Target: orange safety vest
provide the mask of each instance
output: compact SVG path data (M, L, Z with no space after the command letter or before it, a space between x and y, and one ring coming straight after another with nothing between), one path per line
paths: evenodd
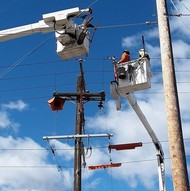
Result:
M119 63L122 63L130 61L130 55L124 52L122 55L120 60Z

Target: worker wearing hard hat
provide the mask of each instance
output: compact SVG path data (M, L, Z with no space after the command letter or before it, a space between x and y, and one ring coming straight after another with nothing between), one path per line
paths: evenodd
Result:
M130 61L130 52L128 50L124 50L122 54L121 58L118 62L118 64Z
M147 52L146 53L144 49L140 49L139 52L139 57L142 58L148 58L146 59L150 60L150 58Z
M123 79L127 78L126 77L126 71L128 70L129 66L125 65L124 67L122 64L122 63L126 63L126 62L130 61L130 52L128 50L124 50L122 54L121 59L117 62L118 64L117 72L118 78Z

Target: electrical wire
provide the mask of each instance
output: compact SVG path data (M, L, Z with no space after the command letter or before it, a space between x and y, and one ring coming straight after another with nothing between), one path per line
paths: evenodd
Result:
M40 89L45 89L49 88L53 89L54 87L53 83L52 85L45 85L45 84L42 86L35 86L25 87L15 88L1 89L0 92L8 92L25 91L31 91L39 89L42 90ZM56 86L57 88L59 87L72 86L76 85L76 83L65 83L61 84L57 84ZM101 84L102 86L102 81L93 82L89 81L88 80L88 84L94 85L98 85ZM179 82L178 80L177 84L189 84L190 82L190 81L181 81ZM150 83L155 84L161 84L164 82L162 81L153 81ZM103 85L107 84L106 85L110 84L110 81L105 81L104 80ZM148 93L152 92L153 91L149 90L147 91L145 92ZM156 93L161 93L163 92L156 91L155 93L158 92ZM177 92L181 93L183 92L179 91ZM140 92L136 92L139 94L140 94ZM190 91L186 92L189 93L189 92Z
M180 2L183 6L184 8L190 12L190 9L181 1L183 0L180 0Z
M47 95L38 96L26 97L22 97L22 100L25 101L33 101L37 102L35 101L41 102L41 100L45 100L43 99L48 100L50 98L49 94ZM20 96L17 98L16 97L13 99L8 98L10 99L2 99L1 98L0 103L14 101L18 101L19 98L19 100L21 99ZM149 91L147 92L142 92L145 94L163 94L163 91ZM183 91L178 91L178 94L189 94L190 92L190 91L185 91L187 92ZM139 93L137 92L136 94L140 94L140 91ZM102 111L100 114L102 115Z
M53 155L57 164L58 173L59 172L60 172L62 177L63 177L68 186L71 191L72 191L72 188L65 176L63 172L62 167L60 164L56 155L56 151L51 145L49 141L47 139L47 142L51 151L51 152Z
M43 65L43 64L47 66L47 64L53 64L58 63L56 64L62 63L62 61L58 61L54 60L56 61L41 62L26 64L20 64L16 66L19 67L23 67L36 66L38 67L39 65ZM55 74L51 74L53 75L57 75L66 74L72 73L79 72L78 70L74 71L71 72L69 71L67 72L63 72ZM101 60L103 61L108 60L110 59L104 58L92 58L88 57L88 60ZM174 58L174 60L190 60L190 58ZM12 67L12 65L7 65L9 66L0 66L0 68L5 68L7 71L7 69ZM190 70L180 70L181 71L185 72L189 72ZM159 58L151 58L152 60L155 59L161 59ZM48 74L44 74L40 76L47 75L48 75ZM179 70L176 70L177 73ZM92 71L88 71L86 72L90 72ZM1 81L3 79L2 77ZM103 71L106 72L108 71ZM98 70L97 72L99 72ZM37 74L36 76L38 76ZM104 64L105 66L105 63ZM35 75L34 76L35 78Z
M170 0L173 6L178 14L176 16L182 17L180 16L185 16L184 14L181 14L173 1L174 0ZM184 26L189 29L190 29L190 27L187 25L185 23L181 17L181 21ZM187 14L186 17L187 16L188 16ZM174 14L174 16L175 16L175 15ZM190 16L190 15L189 15L189 16Z
M47 152L51 151L51 148L0 148L0 151L7 151L5 150L12 151L18 151L16 150L21 151L49 151ZM73 152L74 148L55 148L57 147L53 148L57 151L61 150L62 151L70 151L72 150ZM102 146L94 146L93 149L108 149L109 143L108 145ZM153 144L153 142L149 141L141 143L144 145L147 144ZM161 140L160 143L167 143L170 141L168 140ZM184 138L183 141L190 141L190 138Z
M0 168L57 168L57 165L0 165ZM128 161L124 161L120 162L122 161L118 162L122 164L122 165L125 164L123 165L128 164L141 163L150 162L157 161L157 159L155 158L151 158L149 159L136 160ZM73 169L73 166L69 166L71 167L61 165L61 166L58 167L62 168ZM164 160L170 160L170 157L164 157ZM186 158L190 158L190 155L186 155ZM102 169L105 170L107 169Z
M44 41L30 51L23 56L21 58L8 68L2 72L0 74L0 79L5 75L12 70L18 65L22 62L29 56L31 55L41 47L51 38L52 38L52 35L49 37Z
M65 75L76 74L79 72L77 71L70 71L72 72L67 72L51 73L43 74L27 75L20 76L5 78L1 78L0 81L16 80L23 79L36 78L41 77L58 76ZM103 74L107 73L111 73L114 71L108 70L101 70L103 71L95 70L86 70L85 73L98 73L102 72ZM190 70L186 69L187 70L177 70L174 72L179 73L189 73L190 71ZM162 71L155 71L152 73L162 73ZM102 77L102 82L99 83L103 83L104 79L104 77ZM184 82L177 82L180 83L186 83ZM74 83L69 83L72 84L76 84ZM94 83L93 82L90 82L90 83ZM98 82L94 82L95 83L96 83ZM101 87L103 88L102 85ZM154 81L153 83L155 83Z
M38 96L34 97L35 96L31 97L23 97L22 100L25 101L30 101L28 100L32 101L35 101L35 103L37 99L38 102L41 102L41 100L47 100L51 97L49 95L45 96L46 95L42 96ZM1 99L0 102L2 102L3 104L3 102L18 101L19 98L20 100L20 97L13 99ZM147 92L149 93L145 93L148 94L163 94L163 92ZM178 94L189 94L190 92L178 92Z
M148 26L155 24L157 24L157 21L144 21L146 22L138 23L134 23L124 24L114 25L102 26L98 26L94 28L97 29L107 29L114 28L129 27L139 26L146 25L150 25ZM74 17L78 17L80 14L83 14L81 13L78 15ZM12 35L8 33L7 33L5 34ZM29 33L25 32L27 33L25 34L31 34ZM4 34L3 32L2 36ZM0 34L1 36L1 32Z
M24 64L20 64L16 67L27 67L36 66L38 67L40 65L46 65L47 67L47 64L54 64L52 65L58 64L63 62L63 61L59 61L55 60L56 61L48 61L40 62L30 63ZM105 61L105 60L109 61L109 59L107 58L89 57L85 60L100 60ZM190 60L190 58L175 58L174 56L174 60ZM151 57L151 60L155 60L156 59L160 60L162 58L158 57ZM7 66L0 66L0 70L2 68L8 68L12 66L13 65L9 65ZM65 60L64 62L71 62L71 60ZM72 61L76 61L78 60L74 60ZM136 58L131 58L134 59Z
M154 22L148 21L140 23L138 23L123 24L117 25L102 26L98 26L97 29L105 29L116 28L125 27L140 26L144 25L157 24L157 21L152 21Z

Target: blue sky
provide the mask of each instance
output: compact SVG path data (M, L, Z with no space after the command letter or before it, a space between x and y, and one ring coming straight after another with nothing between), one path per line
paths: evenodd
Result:
M99 138L88 141L84 140L85 147L92 146L92 153L88 152L86 156L87 166L109 163L110 159L114 162L121 162L123 167L93 171L83 169L82 191L117 190L142 191L147 190L154 191L158 190L158 182L156 152L151 140L143 126L125 99L122 99L122 107L121 111L116 111L114 102L110 96L109 89L110 83L113 79L113 71L112 64L108 57L113 56L119 59L124 49L129 49L131 53L131 59L138 58L138 52L142 47L141 38L144 34L146 48L150 55L151 61L151 70L153 74L151 89L133 93L141 108L162 144L165 153L166 183L167 190L172 191L171 166L169 152L165 109L163 92L158 29L156 24L146 25L147 21L153 22L157 21L156 14L156 2L152 0L140 1L136 0L130 1L120 0L116 1L58 0L54 1L46 0L37 1L25 0L1 0L0 14L1 18L1 30L38 22L43 14L75 7L82 9L90 6L93 11L93 24L98 26L88 55L83 64L87 89L91 92L106 91L106 99L103 110L99 110L97 102L85 103L85 117L86 121L85 128L87 133L114 133L110 141L114 144L137 142L143 142L143 146L134 150L109 153L107 147L109 143L107 138ZM63 92L76 92L76 80L80 72L78 58L74 58L67 61L61 60L56 53L56 40L53 32L43 34L35 34L0 43L1 60L0 71L0 139L0 173L1 177L0 186L0 191L45 191L60 190L69 191L73 189L73 140L50 141L50 145L41 138L46 135L67 135L74 134L75 122L75 102L66 102L62 111L52 112L47 103L52 97L54 91ZM190 52L190 42L189 38L190 32L189 15L179 17L170 17L171 30L181 114L188 168L189 173L190 159L190 149L189 145L190 135L189 127L190 123L188 106L190 89L189 82L190 65L188 65ZM190 4L188 0L176 1L168 1L168 8L170 13L190 14ZM49 150L50 146L56 149L54 156ZM56 167L61 166L61 170Z

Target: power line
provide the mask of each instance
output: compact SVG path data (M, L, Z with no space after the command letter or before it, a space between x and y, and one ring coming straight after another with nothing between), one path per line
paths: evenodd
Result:
M128 27L139 26L146 25L150 25L157 24L157 21L147 21L139 23L134 23L122 24L116 25L102 26L94 27L97 29L108 29L113 28ZM8 33L5 34L9 35L13 35L14 34ZM26 34L30 34L32 33L24 32ZM5 33L2 34L3 36ZM1 33L0 34L1 36Z
M8 151L52 151L52 149L50 148L0 148L0 152L1 150L3 151L7 150ZM70 151L68 150L72 151L75 149L73 148L56 148L55 146L54 150L59 151L65 151L63 150ZM108 149L108 146L110 145L107 145L103 146L94 146L93 149ZM141 143L144 145L147 144L153 144L153 142L149 141ZM162 140L159 142L164 143L168 143L168 140ZM190 141L190 138L184 138L183 141Z
M187 7L182 1L183 0L180 0L180 2L183 6L184 8L190 12L190 8Z
M23 79L35 78L40 77L58 76L65 75L76 74L79 72L77 71L72 71L68 72L69 71L65 72L54 73L42 74L29 75L23 76L18 76L6 78L1 78L0 81L16 80ZM99 70L86 70L85 73L99 73L103 71L101 69L101 71ZM190 68L189 70L187 69L185 70L177 70L174 72L179 73L186 73L190 72ZM111 70L105 70L102 72L107 73L113 73L113 71ZM161 71L156 70L158 71L154 71L151 73L160 73L163 71L159 70ZM180 83L184 83L182 82L177 82Z
M35 86L31 87L27 87L13 88L5 89L1 89L0 92L14 92L14 93L18 91L31 91L39 89L42 90L40 89L54 88L55 86L55 85L52 84L52 85ZM89 80L88 84L95 85L101 84L102 87L105 84L110 84L110 81L102 81L104 82L99 81L95 82L90 82ZM77 84L73 83L64 83L62 84L56 84L56 86L57 87L73 86ZM190 82L190 81L181 81L179 82L178 80L177 84L189 84ZM162 91L160 92L161 91L156 91L154 92L150 90L149 90L144 93L162 93ZM164 82L160 81L154 81L150 83L154 84L161 84ZM189 91L184 92L180 91L177 92L180 93L189 93ZM137 92L138 94L141 92Z
M127 27L137 26L148 25L157 24L157 22L156 21L150 22L152 21L146 21L148 22L137 23L123 24L117 25L103 26L95 27L98 29L107 29L112 28Z
M55 64L64 63L62 62L64 61L53 60L51 61L37 62L24 64L20 64L16 67L28 67L38 65L36 66L40 65ZM87 57L86 60L100 60L104 61L105 60L109 61L109 59L108 58L92 57ZM174 58L174 60L190 60L190 58L186 57L187 58L176 58L178 57ZM76 59L72 59L74 60L70 59L72 60L65 60L64 62L74 62L78 60ZM13 65L5 65L7 66L3 65L5 66L0 66L0 68L8 68L12 66ZM156 59L160 60L160 57L151 57L151 60L156 60ZM136 58L131 58L134 59Z
M36 100L40 102L41 102L41 99L45 100L43 99L48 100L50 97L49 93L48 95L40 96L24 97L21 98L20 95L17 99L15 96L15 99L1 99L0 102L5 102L16 101L22 99L24 101L30 101L28 100L32 101L35 100L36 102ZM147 92L143 92L143 94L163 94L163 91L149 91ZM178 91L178 94L189 94L190 92L190 91L185 91L187 92L183 91ZM136 94L140 94L140 92L136 92Z
M41 102L41 99L45 100L43 99L47 100L51 97L49 96L44 96L46 95L39 97L38 96L34 97L26 97L28 98L24 97L22 99L24 101L30 101L28 100L33 101L36 100L34 101L38 100L36 101ZM0 100L0 102L4 102L17 101L21 99L20 97L13 99L4 99ZM149 92L147 93L146 94L163 94L163 92ZM189 94L190 92L178 92L178 94ZM145 95L145 91L144 93Z
M57 165L0 165L0 168L57 168ZM157 160L154 158L150 158L150 159L134 160L130 161L126 161L120 162L123 164L130 164L137 163L152 162ZM69 169L73 169L73 168L72 164L71 166L66 166L62 165L59 167ZM164 157L165 160L170 160L170 157ZM186 155L186 158L189 158L190 156L188 155ZM104 168L103 170L105 170Z
M77 71L72 71L74 72L64 72L56 73L42 74L29 75L23 76L12 77L6 78L1 78L0 81L14 80L23 79L33 78L40 77L47 77L52 76L67 75L77 73Z
M49 37L44 41L30 51L28 53L21 57L21 58L8 68L2 72L0 74L0 79L5 75L12 70L24 60L29 56L32 54L45 44L52 36L52 35Z
M56 151L51 145L49 141L47 141L49 147L51 151L51 152L53 155L57 164L58 173L59 171L67 184L69 187L71 191L72 189L72 188L65 176L64 174L61 166L56 155Z

